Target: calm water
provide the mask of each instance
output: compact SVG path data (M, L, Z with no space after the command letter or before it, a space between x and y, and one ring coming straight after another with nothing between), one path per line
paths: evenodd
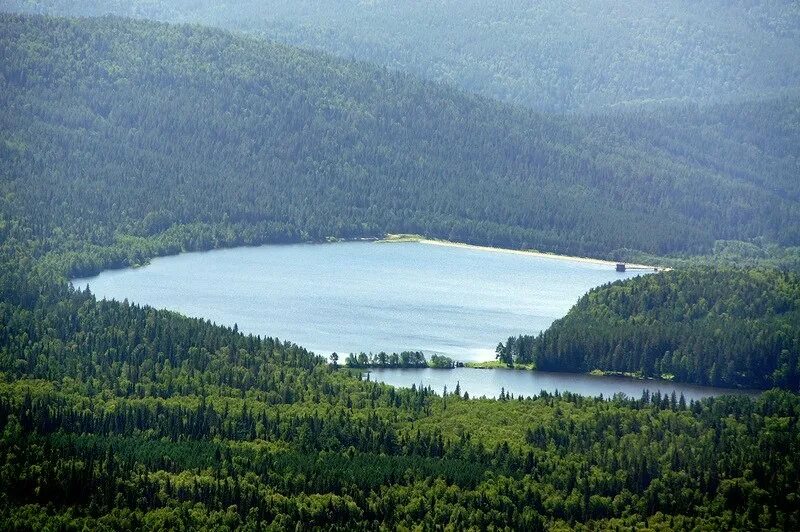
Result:
M130 301L178 311L226 325L238 324L240 331L290 340L320 353L419 350L429 353L443 353L461 361L493 359L496 344L511 335L536 333L567 313L580 296L591 288L635 273L617 273L612 266L513 254L415 243L354 242L318 245L309 244L239 248L158 258L144 268L108 271L92 278L73 281L79 288L88 284L97 297Z
M493 359L495 344L511 335L539 332L564 314L590 288L637 273L617 273L611 266L532 256L414 243L355 242L318 245L309 244L240 248L157 258L147 267L103 272L96 277L72 281L79 288L88 284L98 297L130 301L174 310L228 325L238 324L240 331L291 340L322 354L414 350L446 354L461 361ZM440 393L445 385L452 391L457 382L473 396L496 397L502 388L515 395L536 395L542 390L609 396L619 392L639 398L643 390L683 393L688 400L726 392L724 390L659 382L571 374L459 368L454 370L373 370L371 377L397 386L426 385Z
M670 394L674 391L678 397L682 393L687 401L730 393L756 395L756 392L734 390L660 381L642 381L628 378L562 373L498 369L488 370L464 368L458 368L451 370L429 369L371 369L369 378L399 387L428 386L438 393L442 393L446 385L448 392L453 391L458 382L462 392L466 391L473 397L498 397L502 389L516 397L537 395L542 389L552 393L556 391L566 391L588 396L597 396L601 394L608 398L617 393L623 393L630 397L639 398L645 389L663 394Z

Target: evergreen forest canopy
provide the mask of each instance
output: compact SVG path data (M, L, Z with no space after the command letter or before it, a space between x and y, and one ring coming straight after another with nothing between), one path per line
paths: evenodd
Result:
M563 0L488 2L484 0L384 1L336 0L244 0L222 3L209 0L135 0L126 2L101 0L3 0L5 10L80 16L111 14L222 27L366 61L456 85L478 94L544 111L591 111L621 105L647 105L664 101L723 102L755 99L800 87L800 7L793 0L662 0L621 0L594 2Z
M800 279L796 273L784 273L773 270L722 270L699 268L678 270L640 277L595 288L579 300L567 315L538 336L523 336L510 339L498 347L498 358L508 363L534 363L540 370L584 372L596 369L720 386L767 388L774 386L800 392Z
M682 105L643 121L641 113L557 119L490 101L404 75L207 29L114 19L76 20L6 15L0 17L0 503L0 529L72 529L265 528L394 529L563 529L800 528L800 395L770 389L757 398L723 397L688 403L682 397L586 398L566 394L484 400L419 388L402 390L361 379L359 370L339 369L291 342L243 335L236 329L124 302L101 301L66 284L67 275L138 263L160 254L228 245L416 232L475 242L605 255L624 247L655 253L705 251L722 238L798 244L798 183L790 177L796 157L796 100L789 96L751 104L746 114L721 106ZM773 341L790 342L780 331L796 332L797 277L775 272L711 272L693 284L687 273L677 271L597 290L575 308L598 308L597 324L642 321L664 331L680 311L703 313L694 294L705 296L709 317L688 316L703 326L764 327ZM773 372L772 359L742 366L768 386L796 380L781 350ZM663 356L655 349L658 371L677 359ZM684 289L691 300L675 302L673 292ZM718 291L740 286L729 298Z
M654 115L653 124L668 123L661 142L631 141L656 135L636 117L570 119L546 116L499 104L408 76L212 30L109 18L73 20L3 15L2 20L2 144L4 239L30 242L26 227L33 229L39 252L60 251L73 273L85 273L109 265L135 264L154 254L232 244L380 236L388 232L416 233L468 242L617 258L631 249L657 254L709 251L717 239L763 239L786 246L800 243L800 183L795 179L800 138L798 99L789 97L751 105L745 115L719 108L682 107L675 120ZM780 125L769 127L776 114L784 117Z
M43 292L13 285L16 291L0 301L0 526L5 530L82 529L293 529L297 525L335 530L373 528L425 528L542 530L546 528L610 529L752 528L795 529L800 525L797 497L800 492L800 396L774 389L755 399L731 396L688 403L681 397L644 394L639 398L588 399L569 394L484 400L414 388L403 390L359 379L292 344L240 334L234 330L166 311L101 300L61 285ZM10 274L3 269L0 279L8 290Z

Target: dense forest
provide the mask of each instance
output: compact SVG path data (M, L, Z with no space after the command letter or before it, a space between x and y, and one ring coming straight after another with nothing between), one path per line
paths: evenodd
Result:
M776 270L740 269L686 268L654 275L648 275L595 288L578 301L566 316L539 335L510 338L498 347L498 358L508 363L534 363L540 370L585 372L596 369L615 372L636 373L645 377L667 377L681 381L720 386L768 388L774 386L800 392L800 277L793 273L783 273Z
M614 257L632 249L657 254L710 251L717 239L764 239L784 246L800 244L800 186L794 177L800 148L797 112L786 114L787 123L768 138L746 135L754 123L766 124L782 108L797 108L792 97L752 106L749 120L720 111L680 145L637 147L626 134L563 118L549 117L485 100L407 76L212 30L109 18L78 20L3 15L0 41L2 124L2 207L34 231L41 252L60 251L59 260L88 260L68 267L83 274L105 264L134 264L156 254L234 244L380 236L388 232L418 233L467 242ZM21 226L4 225L5 239L28 240ZM751 153L737 156L735 169L725 163L728 152ZM786 146L780 155L760 144ZM707 111L688 109L684 114L703 114Z
M361 369L332 364L290 342L241 334L237 329L121 301L101 301L66 282L70 275L143 262L156 255L228 245L370 236L406 231L475 242L608 255L623 247L654 253L708 251L723 237L774 245L799 243L798 185L791 177L795 112L767 140L746 131L795 105L791 98L754 104L747 118L721 108L677 107L707 141L678 143L680 124L663 115L676 134L662 145L636 146L634 127L647 129L636 113L604 126L601 117L555 118L499 104L404 75L208 29L109 18L80 20L4 15L0 17L0 476L0 530L244 529L615 529L800 529L800 396L785 390L769 390L756 398L727 396L698 401L646 392L640 397L586 398L566 393L484 400L426 388L398 389L362 379ZM790 360L797 347L797 276L771 271L704 271L693 286L690 273L676 270L593 291L588 299L619 289L622 308L654 323L670 323L656 308L697 313L693 326L720 324L721 335L744 331L740 342L786 342ZM767 379L797 379L781 350L778 361L745 361L745 370L766 370ZM732 172L720 145L751 166ZM679 283L689 300L664 306ZM674 371L654 349L659 371ZM353 365L383 363L379 353ZM760 339L748 326L774 334ZM740 286L729 299L720 291ZM409 364L423 361L407 352Z
M42 292L40 284L28 291L3 269L4 300L0 305L0 486L0 527L7 530L60 529L274 528L325 527L332 529L425 527L542 529L552 527L665 529L702 527L796 529L800 524L797 495L800 490L800 396L773 390L756 399L731 396L688 403L681 397L644 394L638 398L589 399L569 394L478 400L416 388L402 390L358 378L287 342L242 335L235 330L124 302L97 302L89 292L74 291L62 284Z
M488 3L484 0L382 1L340 0L243 0L221 3L210 0L2 0L7 10L82 16L112 14L174 22L191 22L241 31L291 44L323 50L347 58L356 58L452 84L492 98L545 111L589 111L619 105L638 105L677 100L701 102L740 101L800 86L800 7L793 0L661 0L619 0L596 2L565 0L524 1L506 0Z

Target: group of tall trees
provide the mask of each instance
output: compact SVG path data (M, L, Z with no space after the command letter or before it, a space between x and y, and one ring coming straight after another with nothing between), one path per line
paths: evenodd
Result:
M363 352L358 354L350 353L347 357L345 362L348 367L355 368L380 367L381 368L418 368L429 367L424 353L417 351L404 351L399 353L394 352L390 354L385 352L373 353L368 354Z
M595 369L638 374L645 377L667 377L682 381L719 386L767 388L775 386L798 392L800 387L800 278L796 273L767 269L684 268L655 275L646 275L596 288L581 298L565 317L537 336L511 337L497 348L498 359L510 364L517 362L533 363L541 370L586 372Z
M447 356L435 353L431 355L430 360L428 360L423 352L417 351L405 351L398 353L395 352L390 354L385 352L373 353L368 354L363 352L357 354L351 353L346 357L345 362L346 366L350 368L424 368L428 367L440 369L450 369L456 367L457 362ZM334 353L335 357L331 354L331 360L335 362L338 361L339 355Z

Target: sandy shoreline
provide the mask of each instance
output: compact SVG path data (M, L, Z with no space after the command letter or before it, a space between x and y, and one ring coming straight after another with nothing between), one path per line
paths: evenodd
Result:
M485 246L472 245L462 243L420 238L414 241L425 244L476 250L499 253L504 253L538 257L556 260L605 265L615 267L617 262L607 260L545 253L531 250L518 250ZM625 263L627 268L641 269L662 271L666 269L653 266L630 263Z

